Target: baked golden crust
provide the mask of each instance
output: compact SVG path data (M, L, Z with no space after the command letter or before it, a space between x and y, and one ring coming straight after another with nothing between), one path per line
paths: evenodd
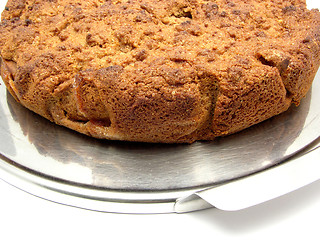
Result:
M318 10L307 10L304 0L217 0L213 1L197 0L109 0L89 0L85 1L65 0L9 0L3 13L0 28L1 75L10 93L24 106L56 123L94 137L117 140L176 143L200 140L211 140L216 137L231 134L246 128L287 110L292 103L298 105L309 89L319 65L320 25L320 15Z

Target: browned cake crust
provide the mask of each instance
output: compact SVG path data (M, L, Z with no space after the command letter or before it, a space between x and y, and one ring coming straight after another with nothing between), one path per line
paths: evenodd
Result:
M319 65L320 27L320 15L318 10L307 10L304 0L166 0L88 0L84 1L68 0L9 0L3 13L0 28L1 75L10 93L24 106L56 123L94 137L117 140L152 142L192 142L198 140L211 140L216 137L231 134L246 128L287 110L292 103L298 105L309 89Z

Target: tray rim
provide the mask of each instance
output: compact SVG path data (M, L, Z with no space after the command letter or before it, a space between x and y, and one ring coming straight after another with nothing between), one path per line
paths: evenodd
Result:
M20 168L18 164L0 154L0 179L9 184L23 191L46 200L65 205L90 210L104 212L142 214L176 213L175 205L180 199L194 194L199 191L203 191L218 185L173 191L154 191L138 192L118 191L107 189L93 189L87 186L80 186L76 183L64 181L60 181L32 171L25 171L24 167ZM240 178L241 179L267 171L273 168L281 168L281 165L286 164L308 154L313 151L320 151L320 137L298 153L277 165L272 166L264 170L247 175ZM183 212L196 211L214 207L202 199L198 198L192 200L189 205ZM234 179L226 183L237 181L238 179Z

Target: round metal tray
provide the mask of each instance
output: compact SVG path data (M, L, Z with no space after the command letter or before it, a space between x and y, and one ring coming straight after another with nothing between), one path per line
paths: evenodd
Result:
M297 153L320 136L320 109L317 105L320 101L320 74L318 73L311 90L298 108L293 106L287 112L266 121L234 135L222 138L209 142L197 142L193 144L155 144L120 142L93 139L52 123L19 105L7 92L1 81L0 90L0 178L28 192L46 199L65 204L93 210L113 212L150 213L175 212L174 207L176 200L193 192L235 180L277 165ZM198 209L204 207L200 203Z

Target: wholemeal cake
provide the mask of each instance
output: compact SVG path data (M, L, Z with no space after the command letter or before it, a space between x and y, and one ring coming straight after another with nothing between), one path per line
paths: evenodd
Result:
M298 105L311 86L320 62L320 14L318 10L308 10L303 0L157 0L9 0L2 14L0 35L1 76L9 91L16 100L29 109L56 123L93 137L114 140L173 143L191 143L198 140L210 140L237 132L286 111L292 104Z

